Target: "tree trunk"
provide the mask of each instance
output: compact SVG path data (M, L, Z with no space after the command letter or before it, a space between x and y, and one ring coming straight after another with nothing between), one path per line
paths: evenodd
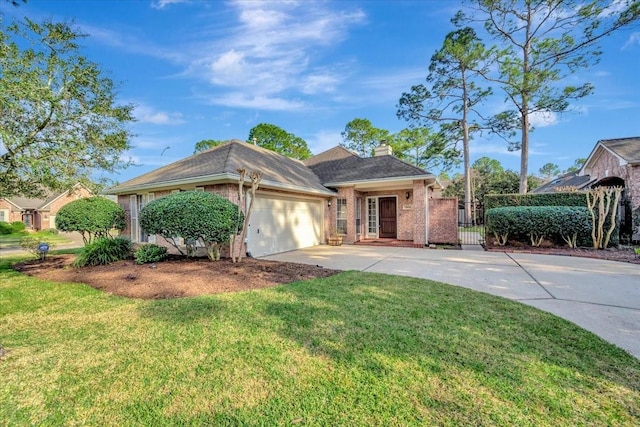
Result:
M468 108L468 103L466 86L465 84L463 91L463 118L462 122L463 128L463 149L464 171L464 183L465 187L464 192L464 203L465 221L468 225L475 221L475 209L472 209L472 204L470 166L469 141Z

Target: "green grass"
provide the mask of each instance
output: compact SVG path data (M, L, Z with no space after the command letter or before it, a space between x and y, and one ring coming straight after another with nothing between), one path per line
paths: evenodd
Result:
M0 235L0 249L5 248L15 247L19 248L21 239L25 237L38 237L45 238L51 242L58 244L63 243L67 243L70 241L63 236L56 234L50 233L46 231L30 232L25 232L9 234L10 235Z
M476 232L484 236L485 232L485 227L483 226L469 226L463 227L461 226L457 228L459 232Z
M572 323L515 302L431 281L348 271L328 278L249 292L169 300L141 301L108 295L83 285L54 283L31 278L11 271L8 259L0 260L0 343L8 352L0 361L0 420L2 425L300 425L328 426L483 425L513 426L638 425L640 421L640 361Z

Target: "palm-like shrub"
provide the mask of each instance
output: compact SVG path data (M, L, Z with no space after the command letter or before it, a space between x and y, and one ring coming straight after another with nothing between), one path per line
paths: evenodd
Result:
M87 244L74 262L74 267L79 267L99 265L106 265L114 262L131 258L132 250L132 245L131 241L123 237L108 238L103 237L94 240L92 243Z

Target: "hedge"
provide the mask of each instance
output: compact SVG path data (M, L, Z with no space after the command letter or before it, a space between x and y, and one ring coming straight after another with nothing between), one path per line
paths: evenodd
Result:
M517 194L498 194L486 195L484 200L485 212L487 213L492 209L504 207L547 206L583 207L587 210L587 200L585 192L556 192L554 193L539 193ZM579 237L577 244L580 246L592 246L592 241L590 231L587 237ZM617 246L619 243L619 224L617 224L610 241L610 246ZM605 230L609 225L608 218L605 222Z
M577 206L515 206L489 209L486 214L486 222L487 232L494 235L500 245L504 245L509 238L514 238L521 241L526 239L534 246L539 246L544 238L558 244L565 243L572 247L579 245L588 245L590 241L591 223L591 218L588 208Z

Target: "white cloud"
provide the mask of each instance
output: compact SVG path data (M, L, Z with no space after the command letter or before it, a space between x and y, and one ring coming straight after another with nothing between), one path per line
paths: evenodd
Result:
M362 23L366 15L360 10L340 11L328 9L324 3L280 2L255 2L235 1L230 3L237 19L236 23L226 30L227 37L216 37L193 47L193 59L188 66L186 74L198 76L223 89L233 88L234 93L222 97L234 101L234 106L263 107L262 101L269 101L264 104L272 109L299 108L300 101L287 101L283 98L293 93L310 94L334 91L344 78L339 70L340 64L335 64L322 69L312 68L315 62L314 56L319 49L326 49L346 38L350 27Z
M334 147L338 145L343 142L341 134L341 130L321 130L314 135L310 138L306 139L309 148L313 154L318 154Z
M314 94L326 92L334 92L340 80L338 76L327 73L321 73L319 74L315 74L309 75L302 79L301 86L302 92L306 94Z
M185 123L185 121L182 114L178 112L172 112L158 111L148 106L138 104L134 110L134 114L139 123L147 123L159 125L177 125Z
M307 107L302 101L293 101L282 98L259 95L255 96L239 92L233 92L218 96L214 96L207 98L207 103L214 105L220 105L228 107L245 108L251 108L264 110L281 111L295 110Z
M108 46L114 47L126 52L144 55L163 59L178 63L185 62L187 59L184 52L178 49L172 49L165 46L159 46L143 40L135 34L135 30L130 31L126 30L118 31L86 24L81 24L79 27L83 33L90 35L92 40L96 40Z
M640 46L640 32L633 32L629 37L625 44L624 44L622 49L626 49L633 46Z
M174 4L185 3L189 3L189 0L157 0L151 2L151 7L155 8L156 9L164 9L166 6Z
M529 115L529 120L532 127L538 128L550 126L554 125L558 123L558 117L555 112L545 111L538 112L534 112Z

